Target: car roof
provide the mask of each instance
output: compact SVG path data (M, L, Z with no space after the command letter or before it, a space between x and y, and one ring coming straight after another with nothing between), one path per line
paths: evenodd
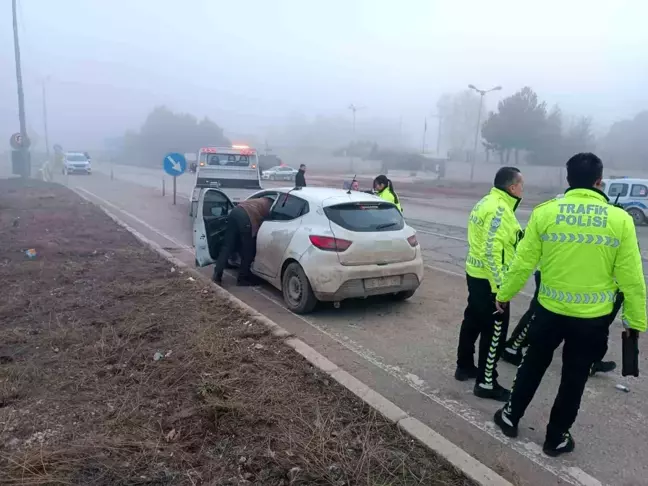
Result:
M290 191L294 195L306 200L311 204L319 206L325 207L352 202L365 202L369 203L384 202L384 200L374 195L358 191L351 191L337 188L319 187L305 187L296 189L293 187L284 187L280 188L269 188L266 190L276 190L284 193Z
M85 156L85 153L81 152L65 152L65 155L80 155Z
M602 180L607 184L610 183L635 183L648 184L648 179L634 178L629 178L621 177L619 178L608 178Z

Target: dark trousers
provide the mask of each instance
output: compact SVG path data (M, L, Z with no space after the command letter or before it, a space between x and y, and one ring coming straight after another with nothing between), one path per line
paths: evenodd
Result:
M527 346L527 337L530 324L533 319L538 302L538 296L541 279L540 271L536 271L534 275L535 285L536 285L534 294L528 309L522 317L512 333L505 346L512 349L516 352Z
M494 384L497 378L496 366L504 346L509 324L509 305L503 314L496 314L495 295L491 290L489 280L477 278L467 275L468 297L468 302L465 310L459 338L457 366L463 369L470 369L474 367L474 361L475 343L479 337L478 375L477 383Z
M511 396L505 410L510 419L517 424L524 414L553 358L554 352L563 341L563 348L561 382L551 413L546 436L548 442L554 444L560 441L563 433L568 432L577 417L583 392L593 363L604 355L607 347L609 316L589 319L563 316L553 313L538 304L528 335L529 345L521 365L518 369Z
M238 275L238 281L242 281L248 279L250 275L250 268L256 253L256 239L252 237L250 220L248 215L244 209L236 206L229 215L224 240L217 259L214 270L214 276L220 279L226 266L228 260L234 253L238 252L240 257L240 265Z

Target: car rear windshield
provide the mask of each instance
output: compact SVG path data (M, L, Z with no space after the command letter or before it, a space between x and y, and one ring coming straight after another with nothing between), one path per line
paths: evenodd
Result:
M401 230L404 226L404 220L399 210L393 205L389 203L377 203L369 202L367 203L347 203L324 208L324 211L329 220L342 227L348 230L358 232L371 232L394 231Z

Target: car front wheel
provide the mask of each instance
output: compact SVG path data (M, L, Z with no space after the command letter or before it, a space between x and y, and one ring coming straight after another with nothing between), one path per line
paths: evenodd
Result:
M294 262L289 264L284 273L282 280L282 290L285 303L288 309L298 314L306 314L312 311L315 307L318 301L313 292L309 281L302 267L298 263Z
M635 208L631 208L627 210L629 211L628 212L631 216L636 226L643 224L644 224L645 220L645 216L642 210Z

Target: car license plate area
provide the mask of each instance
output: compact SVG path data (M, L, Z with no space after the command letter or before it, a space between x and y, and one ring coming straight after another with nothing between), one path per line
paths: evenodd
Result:
M365 289L374 289L401 286L401 276L392 276L390 277L382 277L365 279L364 281Z

